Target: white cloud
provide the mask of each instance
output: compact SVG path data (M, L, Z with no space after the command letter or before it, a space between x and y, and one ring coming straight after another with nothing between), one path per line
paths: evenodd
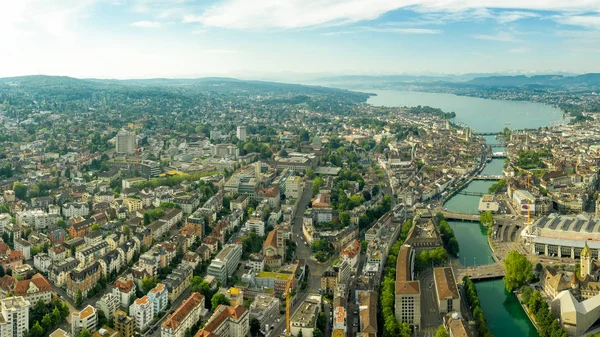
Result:
M135 21L137 22L133 22L129 25L132 27L143 28L158 28L162 27L162 24L160 22L152 21Z
M574 15L570 16L562 16L556 17L556 22L567 25L578 26L594 29L600 29L600 15Z
M518 42L521 40L516 39L513 34L506 32L499 32L495 34L479 34L473 35L473 38L481 40L497 41L502 42Z
M516 21L523 19L532 18L536 18L540 16L541 15L531 12L515 11L511 11L509 12L504 12L500 13L496 16L496 20L500 23L508 23Z
M191 32L194 35L198 35L206 33L208 31L205 29L198 29Z
M516 10L512 13L500 18L506 22L510 22L526 17L527 13L518 10L573 11L585 12L590 11L600 11L600 1L574 0L569 1L559 0L406 0L400 1L378 0L224 0L198 14L188 14L182 17L184 22L199 22L209 26L238 29L297 28L324 25L336 25L374 19L390 11L403 8L421 12L441 12L455 14L467 11L479 11L483 14L489 15L488 9L505 9Z
M0 39L0 43L10 40L18 40L24 36L43 35L58 42L73 42L76 35L76 31L73 27L79 19L87 15L86 10L97 1L95 0L50 0L46 1L42 0L20 0L18 1L0 1Z

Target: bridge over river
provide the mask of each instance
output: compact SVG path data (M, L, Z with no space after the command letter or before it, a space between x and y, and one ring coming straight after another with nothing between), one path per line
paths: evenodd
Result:
M473 180L499 180L503 178L503 176L501 175L478 175L473 178Z
M458 213L446 211L446 210L439 211L443 214L446 220L455 220L468 221L479 222L479 216L480 215L476 214Z
M478 281L483 280L503 278L505 275L505 271L504 266L498 263L477 266L475 267L455 268L455 274L457 278L457 283L462 283L463 276L467 276L473 281Z

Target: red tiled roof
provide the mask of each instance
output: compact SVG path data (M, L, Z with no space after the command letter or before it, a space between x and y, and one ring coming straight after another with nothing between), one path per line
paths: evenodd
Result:
M268 235L263 245L263 247L272 247L277 248L277 240L276 233L277 235L277 230L272 230Z
M119 279L116 280L114 286L113 284L113 288L115 288L119 289L120 292L125 293L129 293L133 288L134 284L133 280L128 280L124 282L123 281L123 280L119 278Z
M199 305L204 298L202 294L195 292L183 302L181 306L171 315L168 318L162 325L165 328L175 330L183 321L190 313L193 309Z
M15 286L14 291L15 295L23 296L27 295L29 287L32 282L39 290L38 292L52 291L52 288L50 284L43 275L39 274L34 275L30 280L26 280L18 281Z
M331 198L330 194L324 193L319 193L316 197L312 199L312 207L330 207L330 198Z
M164 290L165 289L165 285L161 283L159 283L155 286L156 287L149 291L151 292L155 294L156 294Z
M202 337L213 336L212 331L216 330L224 321L230 317L237 320L246 312L246 309L242 306L239 305L234 308L230 306L225 306L224 310L220 311L218 315L208 322L206 324L203 329L198 332L194 337ZM220 306L215 310L216 312L221 309L222 305L218 305Z
M16 261L20 261L24 259L22 252L18 251L10 251L12 252L8 255L8 259L11 263Z
M274 186L269 186L271 187L263 188L255 188L255 194L257 194L260 192L262 192L264 196L265 197L269 198L273 198L279 196L279 190L278 188Z

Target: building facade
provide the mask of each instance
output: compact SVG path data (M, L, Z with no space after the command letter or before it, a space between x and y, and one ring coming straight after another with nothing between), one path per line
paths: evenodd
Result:
M98 322L97 317L97 311L93 306L89 305L79 312L75 312L71 314L71 331L73 336L77 336L84 328L92 333L96 331Z
M31 307L31 303L22 297L13 297L0 300L2 320L0 322L0 336L23 337L25 330L27 330L29 326L29 308Z
M184 337L187 329L191 329L199 320L204 309L205 305L205 299L203 295L199 293L194 293L184 301L181 306L174 311L161 326L161 337Z

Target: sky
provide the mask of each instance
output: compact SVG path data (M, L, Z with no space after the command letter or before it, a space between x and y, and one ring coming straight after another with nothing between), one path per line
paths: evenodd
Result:
M261 78L345 75L503 73L600 72L600 0L0 0L0 77L38 74L120 79L129 78L228 76L246 78Z

